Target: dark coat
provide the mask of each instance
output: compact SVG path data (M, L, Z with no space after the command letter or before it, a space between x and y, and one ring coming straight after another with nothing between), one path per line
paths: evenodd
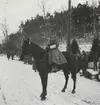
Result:
M79 47L76 40L74 38L71 45L71 50L73 54L75 54L80 53Z
M53 36L50 38L49 45L49 46L54 45L56 45L56 47L52 49L50 49L48 54L49 56L49 64L55 63L59 65L66 63L67 63L67 61L63 54L60 52L58 48L59 44L59 40L57 36Z
M91 50L91 51L94 58L96 54L98 57L100 52L99 39L97 37L93 39L93 42Z

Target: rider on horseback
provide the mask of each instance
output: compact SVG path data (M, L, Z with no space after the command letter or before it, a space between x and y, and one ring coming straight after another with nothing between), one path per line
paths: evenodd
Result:
M58 47L59 45L59 41L57 36L56 35L52 35L50 38L48 45L49 50L48 55L49 60L49 64L52 65L52 71L54 72L58 71L59 68L58 67L59 65L67 63L67 61L63 54L59 51Z
M71 47L71 52L74 54L80 55L80 51L79 46L76 39L75 38L72 40Z

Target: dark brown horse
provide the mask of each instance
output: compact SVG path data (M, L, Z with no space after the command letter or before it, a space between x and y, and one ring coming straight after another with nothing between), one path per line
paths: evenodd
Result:
M49 65L48 60L48 52L40 47L36 44L35 43L31 43L30 45L31 53L34 58L36 61L36 66L40 76L42 85L42 92L40 96L41 98L41 100L45 100L47 93L47 87L48 77L48 73L52 72L51 71L51 65ZM75 93L76 84L76 80L77 66L77 61L78 63L76 56L70 53L66 52L62 52L67 60L69 62L63 65L60 65L59 67L60 69L58 70L63 70L66 82L65 80L65 82L64 89L63 87L62 92L65 92L65 90L67 87L67 85L70 72L72 76L72 78L74 83L72 93Z

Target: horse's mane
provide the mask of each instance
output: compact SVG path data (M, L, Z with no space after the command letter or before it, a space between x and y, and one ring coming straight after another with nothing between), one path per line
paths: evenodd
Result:
M31 52L34 57L39 57L37 58L42 57L46 50L42 48L38 45L34 43L31 42L30 44L31 46Z
M34 45L34 47L40 50L44 51L46 50L42 48L38 45L32 42L31 41L31 45Z

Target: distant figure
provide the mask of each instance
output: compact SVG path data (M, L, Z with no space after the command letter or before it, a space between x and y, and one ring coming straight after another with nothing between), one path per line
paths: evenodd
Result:
M99 60L99 74L100 72L100 56L98 62Z
M58 47L59 45L59 41L57 36L56 35L52 35L50 38L48 45L49 50L48 54L49 58L49 64L53 65L52 66L52 71L57 71L58 69L58 65L64 64L68 62L67 61L63 54L59 51Z
M88 56L87 56L85 51L83 49L81 57L81 61L80 62L83 73L84 76L86 71L86 70L88 66Z
M7 55L8 61L10 58L10 52L8 50Z
M98 55L100 50L99 47L99 41L98 37L95 37L93 40L93 42L92 46L91 51L94 57L97 52L97 56Z
M12 61L14 59L14 55L15 55L13 50L11 53Z
M91 52L94 64L94 71L97 70L97 64L100 54L100 49L98 36L97 38L96 36L93 40L92 49L91 47Z
M73 38L71 46L71 50L73 54L80 54L79 45L78 47L77 41L78 40L74 39Z

